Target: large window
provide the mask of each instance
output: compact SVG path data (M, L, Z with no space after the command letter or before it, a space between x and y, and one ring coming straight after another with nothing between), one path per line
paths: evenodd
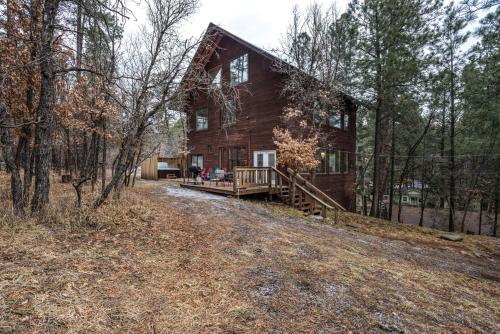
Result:
M199 154L197 155L192 155L191 158L191 166L196 167L203 168L203 155Z
M225 102L224 103L224 104L221 111L221 124L224 126L230 125L236 122L236 107L233 101L229 100Z
M209 71L211 72L208 73L210 74L211 84L210 83L211 88L219 88L221 85L221 68L222 67L218 66Z
M316 158L319 162L319 166L314 170L318 173L327 173L332 174L349 173L349 152L345 151L341 151L336 149L321 149L316 152Z
M206 109L201 109L196 111L196 130L203 130L208 128L208 110Z
M248 81L248 54L245 54L240 57L230 62L230 70L231 84L235 85Z

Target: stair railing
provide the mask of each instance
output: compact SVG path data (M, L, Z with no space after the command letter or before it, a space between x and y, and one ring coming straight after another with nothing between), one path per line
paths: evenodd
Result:
M324 201L324 200L304 187L303 185L297 182L297 175L292 173L288 176L274 167L271 167L271 176L273 173L276 175L276 179L274 187L278 193L283 194L283 186L285 182L288 185L289 201L290 206L295 207L295 198L297 194L299 197L299 209L302 209L303 202L308 202L311 206L310 211L314 212L317 207L319 207L322 218L326 218L328 209L335 212L335 216L337 216L337 206L333 206Z
M325 202L334 207L342 211L347 211L344 207L322 191L311 183L311 182L307 180L298 173L297 173L293 170L287 167L287 171L290 175L292 177L299 181L301 185L311 192L313 194L320 198Z

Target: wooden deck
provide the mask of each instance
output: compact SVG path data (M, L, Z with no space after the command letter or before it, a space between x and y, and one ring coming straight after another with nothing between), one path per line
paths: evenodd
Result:
M274 190L269 188L269 186L267 185L245 186L234 189L232 182L231 184L225 183L226 184L219 183L217 186L215 182L205 181L204 184L181 183L180 186L185 188L212 193L227 195L236 196L242 196L254 194L266 194L270 192L270 191L274 192Z
M275 193L283 202L302 211L306 214L318 215L321 214L325 219L328 210L334 211L336 216L339 209L343 211L346 210L340 205L313 185L292 170L288 170L289 176L273 167L236 167L234 170L234 182L224 182L206 181L202 184L186 183L182 183L180 187L201 191L239 197L254 194L268 194L271 200Z

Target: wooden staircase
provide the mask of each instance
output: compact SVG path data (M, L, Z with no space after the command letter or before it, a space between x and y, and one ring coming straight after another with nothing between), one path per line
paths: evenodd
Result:
M287 175L275 168L271 168L271 178L272 182L270 182L272 190L270 194L275 194L285 203L289 204L290 206L302 211L307 215L320 215L324 218L326 218L328 211L332 211L336 215L338 210L345 211L343 207L335 201L297 173L290 169L287 170L288 174Z
M232 193L239 198L240 194L258 193L267 192L271 198L274 194L285 203L297 209L302 211L307 215L320 215L325 219L329 211L334 212L335 216L339 210L345 212L345 208L338 203L296 172L290 169L285 173L273 167L236 167L234 171L234 179Z

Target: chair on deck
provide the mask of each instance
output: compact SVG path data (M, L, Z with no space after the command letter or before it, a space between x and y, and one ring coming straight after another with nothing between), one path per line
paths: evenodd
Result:
M225 172L224 170L219 168L215 168L214 173L214 178L215 179L211 180L216 182L216 186L218 186L219 182L222 182L224 186L225 185L224 180L225 182Z

